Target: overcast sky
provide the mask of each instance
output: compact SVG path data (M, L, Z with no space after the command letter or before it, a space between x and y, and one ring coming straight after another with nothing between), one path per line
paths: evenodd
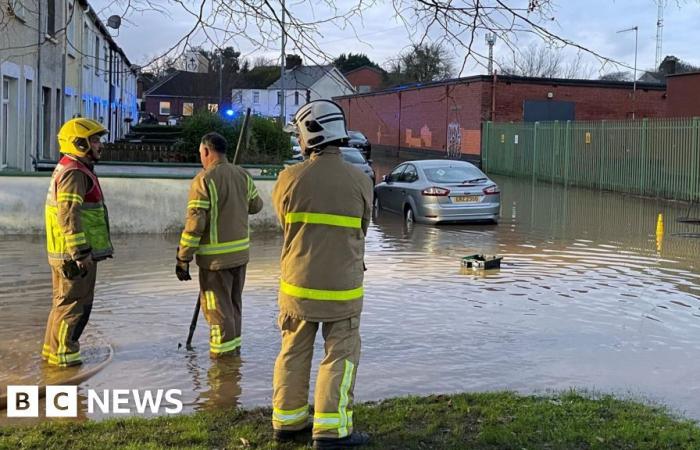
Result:
M547 24L549 29L565 38L632 67L634 59L634 32L618 34L616 30L639 26L638 69L642 70L655 66L657 3L652 0L567 0L554 5L556 21ZM365 13L363 22L355 21L355 27L364 42L358 40L352 31L328 26L322 29L323 37L319 42L324 51L333 56L345 52L364 53L380 64L394 57L410 44L411 39L405 29L393 17L393 10L381 3ZM165 51L184 35L192 25L192 18L173 5L170 20L157 13L131 13L115 39L134 63L142 64L150 57ZM671 54L700 67L700 0L671 0L665 8L663 35L663 55ZM118 11L103 8L116 2L105 0L92 0L91 3L105 21L107 15ZM496 60L507 60L510 54L502 42L497 42L494 51ZM240 41L237 46L244 54L253 57L261 54L260 49L253 50L250 44ZM484 69L470 64L462 75L483 73ZM607 72L615 69L600 68L600 64L589 58L588 63L597 71ZM531 41L530 37L522 35L517 43L524 47ZM279 54L279 45L268 49L266 55L273 56ZM478 40L478 51L484 51L483 37ZM455 51L455 60L460 60L462 55Z

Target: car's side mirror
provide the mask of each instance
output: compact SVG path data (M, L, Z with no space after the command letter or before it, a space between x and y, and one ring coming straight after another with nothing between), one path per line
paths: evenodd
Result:
M391 179L389 175L385 175L382 177L382 181L388 183L392 182L391 181Z
M369 159L368 158L367 162L370 166L371 165L373 164L373 160Z

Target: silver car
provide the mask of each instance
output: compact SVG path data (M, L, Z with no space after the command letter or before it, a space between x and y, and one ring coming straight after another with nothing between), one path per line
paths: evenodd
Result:
M381 210L388 210L402 215L408 223L418 222L425 223L476 221L489 221L497 224L500 211L500 188L473 164L463 161L437 160L420 160L402 163L393 169L375 188L374 208L376 214Z
M375 183L375 173L371 166L372 160L366 160L363 154L360 149L353 148L347 147L340 147L340 149L343 159L347 162L361 169L364 173L368 175L372 181L372 185L376 184Z

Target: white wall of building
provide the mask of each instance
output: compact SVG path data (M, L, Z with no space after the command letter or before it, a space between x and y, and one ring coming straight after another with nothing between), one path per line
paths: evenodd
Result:
M110 125L110 109L112 116L110 135L111 140L121 138L129 127L124 118L137 116L136 93L136 78L127 60L96 21L95 16L84 1L54 0L55 10L49 15L49 0L0 0L4 13L8 4L14 6L14 14L0 15L0 106L0 170L32 170L32 159L55 161L58 157L56 134L64 121L78 114L101 121L106 127ZM109 74L110 58L112 64L114 101L109 105ZM39 10L42 18L39 24Z

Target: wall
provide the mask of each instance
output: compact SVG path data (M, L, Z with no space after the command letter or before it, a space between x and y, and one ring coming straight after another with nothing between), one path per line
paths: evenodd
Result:
M690 116L700 117L700 73L692 73L670 76L667 79L667 103L668 101L667 114L668 117L692 117Z
M158 179L101 177L100 181L103 188L110 218L111 231L115 234L126 233L179 233L183 225L190 179ZM25 234L45 234L43 210L49 181L49 176L0 176L0 235ZM263 211L251 217L250 222L252 228L271 228L276 226L276 221L271 204L271 191L275 181L256 180L255 184L264 203Z
M393 154L415 157L459 157L477 162L480 156L482 123L491 120L493 81L491 77L475 76L448 83L435 83L416 88L408 88L363 95L347 96L336 99L345 111L351 129L363 132L375 148ZM499 77L496 88L495 122L523 121L523 105L525 100L546 100L551 91L553 100L575 102L575 120L622 120L632 118L632 83L613 82L607 83L576 80L557 80L511 77ZM666 116L665 89L641 84L636 87L636 118Z

